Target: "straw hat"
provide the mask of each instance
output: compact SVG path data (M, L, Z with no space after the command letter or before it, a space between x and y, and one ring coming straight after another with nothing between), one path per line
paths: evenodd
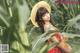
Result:
M32 22L32 24L36 27L38 27L38 25L36 21L35 22L35 17L38 9L41 7L43 7L47 9L49 13L51 13L51 9L50 5L46 2L45 1L41 1L39 2L34 6L33 7L33 8L31 12L30 18Z

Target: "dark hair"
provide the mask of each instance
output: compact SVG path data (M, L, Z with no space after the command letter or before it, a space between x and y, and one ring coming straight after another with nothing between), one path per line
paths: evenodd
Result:
M36 15L35 20L40 28L43 34L44 32L44 26L43 25L45 24L42 18L46 13L49 13L47 9L43 7L40 7L37 11ZM50 21L53 25L51 17L50 20Z

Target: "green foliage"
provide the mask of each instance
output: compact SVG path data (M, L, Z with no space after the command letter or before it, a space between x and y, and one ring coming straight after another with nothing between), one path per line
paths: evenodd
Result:
M29 17L30 13L30 12L32 8L37 2L42 1L40 0L0 0L0 43L3 44L9 44L10 48L10 52L13 53L31 53L31 49L32 51L32 53L38 53L36 52L42 53L46 53L47 51L46 52L47 46L47 44L45 43L47 39L48 39L53 35L49 34L45 34L47 33L41 34L40 30L36 29L32 24ZM56 3L54 2L57 0L44 0L50 4L52 9L51 14L54 21L56 27L59 28L63 35L68 35L69 38L68 43L72 46L73 50L73 52L71 53L76 53L77 50L77 53L79 53L80 52L79 50L80 48L78 47L80 43L79 44L80 40L80 21L79 23L80 19L80 4L74 4L76 5L68 4L70 5L63 4L59 5ZM50 36L47 36L48 35Z
M15 1L11 0L2 0L2 2L6 2L3 4L6 6L1 5L3 6L0 6L0 21L1 19L0 24L0 28L3 27L5 27L6 28L3 32L1 28L0 33L1 37L0 35L1 39L0 40L2 44L9 44L10 48L10 52L13 53L31 53L30 49L31 51L31 44L30 46L28 35L26 31L26 25L27 21L29 18L28 19L30 12L27 2L24 0L20 1L23 3L21 4L19 0L13 0Z

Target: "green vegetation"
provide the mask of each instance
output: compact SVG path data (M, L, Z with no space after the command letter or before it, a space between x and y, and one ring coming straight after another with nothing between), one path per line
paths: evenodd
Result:
M35 52L38 51L40 53L46 53L45 50L47 47L47 46L44 42L48 39L49 39L51 35L50 33L50 36L47 36L45 37L46 33L42 34L40 33L39 29L35 28L32 24L29 17L30 15L31 10L34 5L38 2L42 0L0 0L0 44L9 44L10 48L10 51L8 52L13 53L31 53L31 51ZM52 9L51 14L54 21L56 27L59 28L62 33L63 34L68 35L70 37L68 41L68 42L72 47L73 48L72 53L79 53L80 51L80 46L79 48L80 42L80 4L74 4L76 5L68 4L70 5L64 4L59 5L58 3L55 3L55 0L44 0L50 4ZM44 38L42 38L43 36ZM45 41L42 41L43 40Z

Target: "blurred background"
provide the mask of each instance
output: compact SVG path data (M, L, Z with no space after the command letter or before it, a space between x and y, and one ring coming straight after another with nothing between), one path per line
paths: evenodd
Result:
M32 53L32 48L33 49L34 49L33 51L36 51L37 48L38 52L38 53L42 53L44 50L44 52L43 53L47 53L45 52L44 49L42 50L41 51L38 46L42 45L41 44L37 44L41 42L41 39L40 40L41 35L40 30L34 27L31 22L30 18L29 18L31 10L32 10L32 8L37 2L42 1L42 0L0 0L0 44L9 44L9 52L7 53ZM80 53L80 5L80 1L78 0L70 0L69 3L70 1L77 2L75 1L79 2L79 3L76 3L72 4L74 3L67 4L63 3L67 0L43 0L44 1L48 2L51 6L51 15L54 21L55 25L62 33L63 34L68 35L69 37L68 43L72 46L73 50L72 49L72 53ZM37 41L34 40L38 35L38 39L35 40ZM36 43L35 44L34 43L32 47L32 42ZM39 39L40 41L38 41Z

